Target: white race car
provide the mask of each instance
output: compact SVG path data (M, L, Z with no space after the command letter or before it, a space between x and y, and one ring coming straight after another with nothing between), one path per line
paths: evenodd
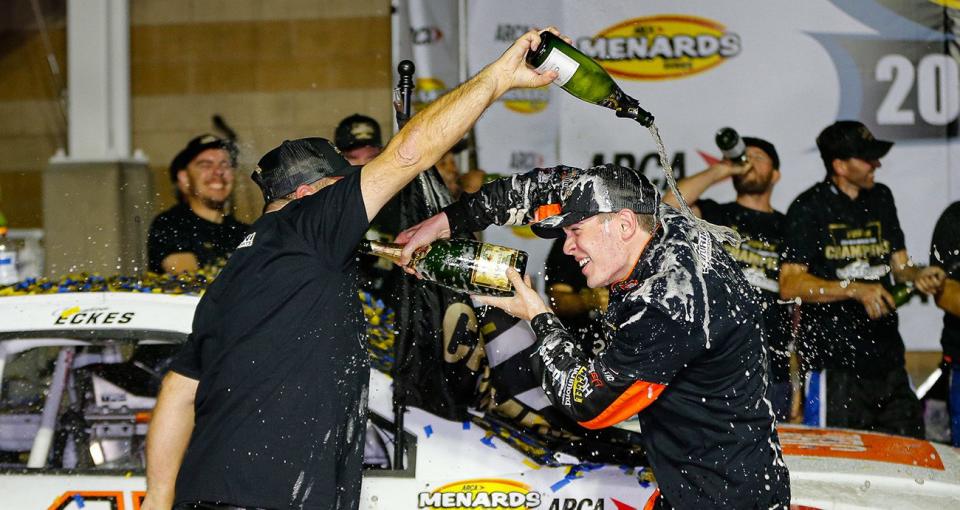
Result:
M101 292L0 297L0 509L105 510L139 509L145 490L143 444L160 380L168 362L189 333L197 297L142 293ZM405 416L403 466L392 465L394 438L391 385L388 375L371 369L370 408L361 509L475 508L568 510L641 509L657 486L652 472L644 467L589 463L565 453L554 453L548 466L515 447L517 434L499 426L495 418L476 413L476 420L455 423L413 407ZM782 426L778 429L791 475L793 505L797 509L897 508L901 509L960 508L960 450L925 441L859 431Z

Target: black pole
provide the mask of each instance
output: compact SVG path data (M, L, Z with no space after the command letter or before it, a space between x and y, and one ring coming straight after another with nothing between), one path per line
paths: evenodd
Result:
M415 66L413 62L409 60L403 60L398 65L399 80L395 91L394 104L396 112L396 118L399 130L402 128L411 116L412 102L412 91L415 87L413 80L413 75L415 71Z
M399 371L401 361L400 357L399 338L406 335L397 335L394 346L394 390L393 399L394 421L394 439L393 468L401 470L405 468L403 461L405 449L404 422L405 404L405 388L400 381ZM411 60L404 60L399 63L397 70L400 76L395 92L394 101L398 130L404 126L411 116L412 96L412 91L414 87L413 76L416 68ZM402 307L408 302L408 295L404 295L400 302ZM409 286L403 285L404 293L408 294ZM405 325L401 320L401 327L409 327L409 320Z

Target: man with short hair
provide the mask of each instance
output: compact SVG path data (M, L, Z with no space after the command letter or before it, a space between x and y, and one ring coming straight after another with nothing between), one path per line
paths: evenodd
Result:
M789 475L783 460L769 402L765 399L767 361L760 330L761 312L741 271L707 227L661 203L659 193L644 176L632 169L606 164L585 170L561 166L494 181L399 236L406 259L417 248L452 233L479 231L490 225L529 223L538 236L550 238L566 235L563 252L575 258L590 288L609 286L607 347L597 356L589 356L533 289L512 270L507 273L517 292L513 298L478 298L530 323L538 338L532 365L552 403L587 428L608 427L637 416L645 450L660 487L645 508L787 508L789 504ZM538 216L555 209L558 201L560 213L537 222Z
M779 420L784 421L789 418L793 393L790 378L790 359L789 344L792 326L792 307L779 303L779 251L782 244L785 215L772 207L771 200L774 186L780 180L780 159L773 144L760 138L743 137L747 161L743 166L724 159L715 163L702 172L680 180L676 186L695 214L712 223L729 227L739 234L741 241L739 245L725 244L725 248L742 269L748 282L754 287L763 312L764 335L769 351L771 384L769 397ZM736 195L736 201L722 204L700 197L709 187L731 179ZM679 205L672 192L668 192L663 201L674 206Z
M262 157L253 176L264 195L266 213L256 222L197 306L191 335L164 380L147 439L147 492L143 510L244 508L357 509L359 504L369 368L357 282L356 249L371 219L394 194L441 157L476 121L482 112L512 87L542 87L557 77L556 71L540 75L524 65L525 52L541 43L538 31L528 31L496 61L412 118L380 155L361 168L350 165L327 139L311 138L285 142Z
M875 182L875 173L893 142L877 140L861 122L844 120L826 127L815 140L827 172L825 179L799 195L788 209L785 242L781 258L780 289L782 298L802 300L797 350L802 372L806 374L804 421L807 425L843 427L878 431L923 438L921 405L911 388L904 364L905 346L899 332L895 301L886 287L895 282L911 282L920 292L935 293L945 277L942 268L914 266L908 255L892 194L887 186Z
M178 204L160 214L153 220L148 235L148 270L158 273L179 273L191 271L226 260L242 240L249 225L237 221L226 209L226 203L232 194L238 151L233 141L206 134L191 139L172 161L170 167L170 177L175 186Z
M357 113L343 119L336 128L334 140L337 147L351 165L363 165L371 161L382 152L383 148L381 131L379 123L375 119Z

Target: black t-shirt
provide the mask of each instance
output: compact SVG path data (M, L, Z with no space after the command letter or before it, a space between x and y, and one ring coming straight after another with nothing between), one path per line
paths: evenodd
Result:
M545 264L546 285L561 284L569 285L574 293L588 288L585 277L574 257L567 255L563 253L564 236L554 241L548 254ZM564 324L571 333L575 333L575 337L582 340L582 348L596 354L603 350L606 344L601 312L597 310L592 310L581 314L562 316L560 317Z
M345 484L359 492L369 363L362 334L363 317L358 298L355 249L368 226L357 173L312 195L287 204L283 209L261 216L198 304L190 337L171 369L199 381L195 403L196 423L177 481L176 502L219 501L236 505L276 508L333 508L337 490Z
M861 190L855 201L843 193L828 179L815 185L797 197L788 209L784 248L780 263L805 264L811 275L824 279L891 284L890 259L892 253L905 249L903 232L900 227L892 194L884 184L877 184L870 190ZM845 368L867 373L882 373L904 365L904 345L898 330L898 316L895 311L877 320L870 320L859 300L849 299L830 303L804 303L801 307L801 326L797 341L797 347L803 371L827 368Z
M790 356L788 348L792 322L792 306L779 303L779 252L783 242L783 227L787 216L777 211L764 212L744 207L736 202L722 204L706 199L697 202L703 218L712 223L730 227L741 236L742 241L739 248L725 243L724 248L739 265L748 281L757 291L757 298L763 311L765 337L771 354L770 359L771 374L775 382L789 381L789 366Z
M960 281L960 202L954 202L943 212L936 225L932 239L930 253L930 264L942 267L949 278ZM944 355L948 356L955 362L960 362L960 318L945 311L941 341Z
M224 216L222 223L213 223L195 215L187 204L181 203L162 213L155 218L149 230L147 247L148 251L149 270L158 273L164 272L161 265L164 258L171 254L179 252L190 252L196 256L200 267L214 263L219 259L227 259L244 237L250 225L238 221L231 215Z

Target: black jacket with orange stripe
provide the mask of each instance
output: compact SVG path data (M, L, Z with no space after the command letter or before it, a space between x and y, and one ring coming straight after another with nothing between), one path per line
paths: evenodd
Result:
M789 477L782 456L766 391L767 363L759 308L749 297L752 291L739 269L719 243L669 206L661 206L658 227L628 279L612 285L606 318L609 347L594 359L579 349L559 320L551 314L540 314L531 322L538 339L538 355L531 358L551 401L587 428L607 427L637 416L647 454L662 492L657 508L787 508L789 504ZM563 167L534 171L493 182L445 209L453 231L478 231L490 225L532 222L537 211L564 194L563 186L579 169Z

